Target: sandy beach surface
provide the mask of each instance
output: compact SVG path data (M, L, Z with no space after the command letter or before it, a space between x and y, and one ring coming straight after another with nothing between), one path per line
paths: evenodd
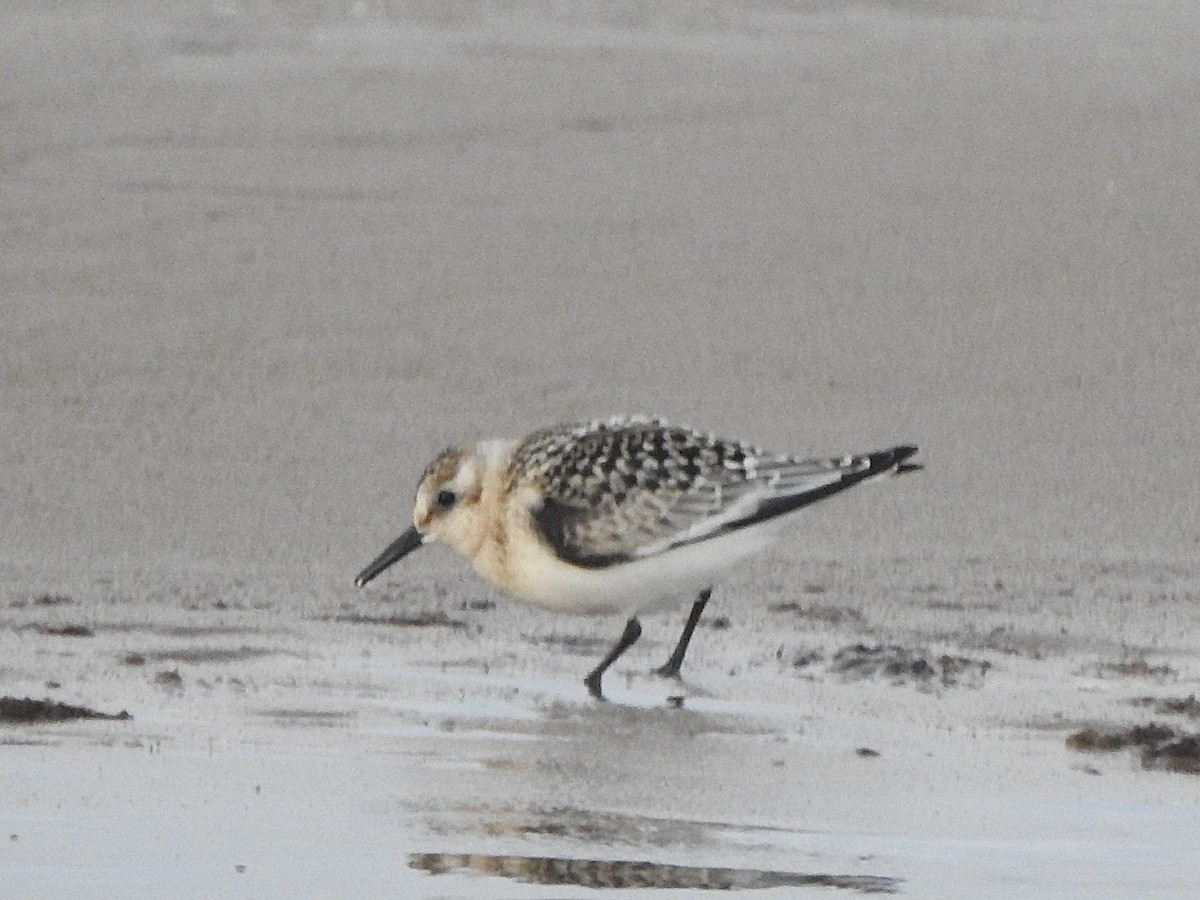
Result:
M696 4L370 0L46 3L0 3L0 731L0 895L25 898L193 897L673 898L729 887L741 896L1192 897L1200 874L1200 415L1200 54L1200 7L1190 1L760 0ZM608 675L609 704L591 702L579 681L619 633L620 622L553 615L508 602L446 550L422 550L362 592L352 577L409 522L412 488L429 458L447 443L621 412L648 412L780 450L834 454L914 441L927 469L814 507L791 541L718 587L679 684L655 679L684 613L646 617L646 636Z

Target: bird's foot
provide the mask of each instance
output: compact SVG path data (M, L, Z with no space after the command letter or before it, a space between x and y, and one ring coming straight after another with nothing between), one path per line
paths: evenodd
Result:
M592 672L584 679L584 683L590 695L596 700L602 702L607 702L607 699L603 696L601 686L601 672Z

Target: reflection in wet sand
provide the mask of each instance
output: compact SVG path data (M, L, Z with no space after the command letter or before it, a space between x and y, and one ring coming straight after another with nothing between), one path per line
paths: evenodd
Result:
M409 867L435 874L466 870L510 878L529 883L576 886L613 889L637 888L705 890L739 890L794 886L832 887L854 890L864 893L896 893L901 880L882 876L809 874L743 869L681 866L638 861L467 854L424 853L411 855Z

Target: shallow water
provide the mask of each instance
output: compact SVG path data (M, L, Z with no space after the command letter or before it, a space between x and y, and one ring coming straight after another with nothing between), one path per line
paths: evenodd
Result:
M1020 671L1001 658L981 684L953 684L932 692L889 676L810 671L800 680L785 661L729 677L724 654L756 656L757 629L735 624L700 637L740 635L732 647L704 646L684 685L664 684L634 667L618 669L609 704L591 702L577 678L584 659L538 651L526 659L536 676L500 652L487 672L468 663L478 629L439 629L436 647L420 626L347 625L334 632L320 614L270 639L251 623L241 635L222 612L164 610L148 613L145 628L107 629L100 614L92 638L62 638L12 626L4 644L30 692L52 671L71 688L132 710L132 720L3 726L5 819L11 835L0 862L6 885L29 897L185 895L318 896L351 883L360 892L446 897L588 896L598 887L647 898L665 890L734 889L747 896L834 890L925 895L1042 896L1160 887L1169 895L1193 867L1200 782L1188 776L1144 773L1111 753L1078 766L1063 741L1070 723L1040 729L998 724L988 712L1003 696L1024 696ZM537 613L496 608L473 614L492 645L514 649ZM134 666L118 662L131 643L181 640L171 658ZM201 652L217 636L237 647L253 634L277 651L258 655ZM42 607L9 608L9 623L45 614ZM168 685L154 677L163 664L184 674ZM413 663L421 645L433 658ZM443 667L438 656L469 665Z

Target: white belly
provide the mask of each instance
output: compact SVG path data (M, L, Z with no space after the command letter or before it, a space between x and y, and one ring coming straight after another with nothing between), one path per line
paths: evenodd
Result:
M507 576L502 583L482 566L478 567L482 574L519 600L552 610L589 615L614 615L631 616L642 611L665 608L695 600L700 591L712 586L739 563L766 550L778 535L778 529L759 526L741 530L646 558L602 568L584 568L559 560L538 541L517 541L508 547Z

